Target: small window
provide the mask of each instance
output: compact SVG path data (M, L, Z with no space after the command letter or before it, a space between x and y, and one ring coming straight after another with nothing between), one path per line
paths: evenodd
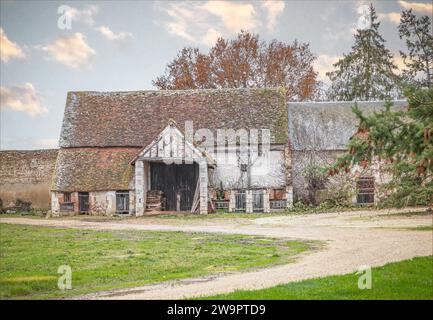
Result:
M374 177L361 177L358 179L357 186L358 188L357 203L361 204L365 204L374 203L374 194L375 188Z
M116 194L116 212L119 214L129 214L129 192L127 191L117 191Z
M261 143L259 144L258 145L258 157L261 157L263 154L263 148Z
M283 199L284 200L270 200L270 209L274 209L279 210L287 208L287 200Z
M63 193L63 202L68 203L72 202L71 201L71 194L70 192L67 192Z

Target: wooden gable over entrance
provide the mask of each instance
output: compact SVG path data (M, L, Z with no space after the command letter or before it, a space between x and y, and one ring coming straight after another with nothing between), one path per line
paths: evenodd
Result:
M156 188L164 192L167 198L166 209L179 211L187 209L193 212L197 211L201 214L207 214L208 210L208 166L215 167L215 162L206 152L201 150L190 141L187 140L174 121L170 121L166 128L147 146L140 151L134 160L135 168L136 216L144 215L146 209L147 195L148 191Z

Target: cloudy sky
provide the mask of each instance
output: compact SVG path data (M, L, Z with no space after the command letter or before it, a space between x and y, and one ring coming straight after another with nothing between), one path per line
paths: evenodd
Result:
M310 43L313 52L317 57L316 70L324 81L324 74L341 55L349 51L353 42L353 31L363 23L362 16L369 1L195 1L191 2L115 1L1 1L0 13L1 68L0 74L1 86L0 149L34 149L57 147L67 91L79 90L95 90L105 91L154 89L151 82L163 72L167 63L173 59L178 51L185 46L196 46L206 51L219 36L232 37L242 29L258 33L263 40L275 38L282 41L291 42L296 39ZM411 8L418 14L432 14L432 0L402 1L373 1L381 21L381 31L390 50L395 53L404 48L404 44L398 37L396 28L401 10ZM401 63L397 56L396 63Z

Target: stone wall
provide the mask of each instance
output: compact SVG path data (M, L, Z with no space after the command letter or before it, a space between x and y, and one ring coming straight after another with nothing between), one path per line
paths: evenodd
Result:
M330 196L330 192L334 192L335 188L345 185L352 189L354 193L351 200L354 204L357 201L356 192L358 178L362 176L369 176L374 178L375 184L375 203L386 196L380 189L381 185L389 181L390 177L381 167L383 164L375 160L372 165L366 168L362 168L357 165L348 173L342 173L328 178L326 182L325 189L318 192L315 199L319 203ZM337 158L346 152L343 150L322 150L320 151L292 151L292 177L294 201L303 200L308 199L308 193L307 184L304 177L307 166L319 166L324 167L333 163Z
M50 187L58 150L34 150L30 151L0 151L0 197L3 202L3 206L8 206L14 203L18 199L31 202L33 208L48 210L50 207Z

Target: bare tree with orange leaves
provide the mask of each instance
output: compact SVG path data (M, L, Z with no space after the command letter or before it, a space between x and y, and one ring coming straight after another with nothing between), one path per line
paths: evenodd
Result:
M311 52L308 44L295 41L290 45L276 40L268 42L259 40L259 36L242 30L235 39L231 40L219 38L208 54L201 53L198 48L183 48L174 60L168 64L164 74L152 82L159 89L173 90L178 89L209 89L232 88L285 87L286 91L286 99L293 101L301 101L314 99L317 93L319 85L317 75L312 66L316 58Z

